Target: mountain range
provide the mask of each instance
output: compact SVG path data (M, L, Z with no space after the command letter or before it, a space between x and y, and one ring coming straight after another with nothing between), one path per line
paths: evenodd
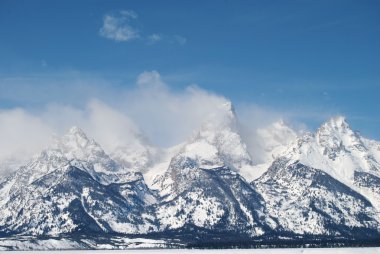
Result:
M81 248L110 249L149 247L226 247L305 246L380 245L380 142L367 139L351 129L343 116L335 117L322 124L315 133L294 131L282 121L274 123L266 128L256 130L264 160L258 162L248 151L232 104L228 102L220 106L187 141L168 149L154 147L137 133L134 140L106 153L98 143L76 127L71 128L67 134L56 140L44 150L7 176L0 179L0 249L44 249Z

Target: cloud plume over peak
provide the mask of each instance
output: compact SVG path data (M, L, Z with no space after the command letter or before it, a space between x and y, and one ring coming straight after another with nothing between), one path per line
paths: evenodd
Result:
M12 158L16 160L25 160L33 154L38 152L49 143L49 139L53 133L60 136L64 134L73 126L78 126L99 143L107 152L111 152L121 146L141 146L141 144L149 144L160 147L168 147L179 144L191 138L210 116L217 114L225 114L219 109L224 105L230 105L230 101L224 97L205 90L195 85L191 85L181 90L172 90L158 71L143 71L137 77L134 85L127 87L112 84L102 80L99 86L94 85L94 80L90 82L84 80L80 89L70 85L71 81L67 80L68 86L58 94L67 101L58 100L54 95L50 100L44 99L44 104L36 110L28 107L4 110L0 111L0 137L2 141L0 145L0 162ZM243 131L255 129L278 119L279 115L263 109L258 106L251 108L246 106L237 110L238 117L241 121L244 138L247 142L255 142L255 131ZM48 90L53 86L61 88L66 86L59 81L56 86L53 80L41 82L41 84L49 83ZM47 90L47 86L34 87L36 95L40 93L38 89ZM20 88L26 87L20 80ZM78 98L83 102L78 104Z

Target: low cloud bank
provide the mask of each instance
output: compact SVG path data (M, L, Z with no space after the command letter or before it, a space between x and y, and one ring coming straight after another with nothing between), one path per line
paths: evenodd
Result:
M71 126L78 126L103 146L106 151L111 151L120 144L132 144L138 138L157 146L168 147L185 141L196 131L206 118L222 104L228 102L226 98L193 85L179 91L173 91L162 79L158 71L142 72L138 77L133 88L126 89L122 87L105 86L103 81L101 86L86 87L87 82L81 82L82 86L79 89L69 85L62 96L71 95L66 98L75 98L67 103L62 103L62 98L56 102L46 101L44 106L36 110L31 110L27 108L16 108L0 110L0 162L25 160L45 147L51 140L52 135L63 135ZM256 141L254 130L281 118L280 114L255 105L240 105L237 111L242 127L244 138L250 148ZM71 94L96 89L89 94L83 93L83 96ZM83 102L78 104L78 98L82 98Z

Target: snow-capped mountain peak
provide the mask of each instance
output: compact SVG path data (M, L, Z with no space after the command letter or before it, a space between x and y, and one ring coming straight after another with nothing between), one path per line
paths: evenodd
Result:
M272 159L271 164L262 164L265 171L255 171L259 165L253 166L252 159L240 134L240 128L232 104L228 102L219 106L206 119L195 135L186 142L166 151L161 151L149 145L138 132L130 134L130 142L121 141L110 157L96 141L87 136L80 128L74 127L26 165L0 183L0 233L54 236L80 233L103 234L113 233L134 234L154 232L165 236L166 232L200 234L206 232L217 235L229 233L247 237L285 236L290 240L292 236L303 237L315 236L323 237L379 237L380 212L380 143L362 137L350 128L344 117L335 117L326 122L314 133L306 133L297 138L298 133L281 120L259 130L254 130L263 143L261 150ZM145 183L144 177L149 178L150 187L159 191L152 191ZM112 142L120 141L116 137Z
M183 155L200 162L199 166L208 168L217 167L224 165L231 167L238 171L247 165L251 165L251 157L247 151L247 148L240 135L237 120L232 102L227 102L220 105L205 121L196 135L185 145L181 151Z
M21 168L0 184L0 225L6 225L8 232L17 232L22 231L34 235L44 234L49 235L86 230L93 230L97 232L120 232L127 233L147 231L154 227L151 216L143 213L146 206L156 202L156 198L147 187L141 174L137 172L132 172L113 161L93 139L87 137L81 129L73 126L67 134L57 140L29 163Z
M108 157L98 143L96 143L95 140L88 138L84 131L77 127L72 127L67 134L57 140L56 141L52 148L58 150L63 153L65 157L69 160L73 160L74 159L86 161L91 160L96 158L94 157Z
M319 169L326 168L332 171L327 173L335 176L340 174L342 172L336 172L335 164L335 158L343 151L342 136L340 132L335 129L336 125L336 121L331 120L321 126L315 134L311 133L306 133L299 138L290 145L283 155L293 161L299 161L305 165L314 167ZM351 178L351 172L346 171L345 178Z
M17 179L22 182L26 182L30 183L43 176L58 171L64 172L73 166L83 171L88 173L97 181L103 184L107 184L115 182L122 183L142 178L141 174L135 172L128 168L126 168L113 160L94 139L89 138L79 127L73 127L63 136L55 139L55 141L38 155L37 155L27 164L16 171Z
M354 143L358 143L358 138L354 132L350 128L344 117L338 116L339 117L334 117L325 123L317 130L316 135L317 142L322 146L326 148L326 153L333 158L336 154L335 153L343 149L345 145L351 145L354 141Z
M290 163L298 162L304 165L325 171L329 175L342 182L351 188L363 194L370 199L373 205L380 208L380 199L370 190L360 187L358 182L365 180L359 178L367 177L372 179L380 177L380 164L376 159L376 155L366 139L361 136L356 132L351 129L344 117L339 116L331 119L325 123L314 133L306 133L291 144L281 156L288 158ZM378 185L374 191L380 193ZM365 185L368 183L361 183L360 185Z
M87 137L83 130L80 128L76 126L74 126L69 129L68 134L72 135L76 135L81 136L85 138L87 138Z
M236 123L237 123L233 107L231 103L224 103L213 112L205 121L195 136L192 137L189 141L184 144L177 154L173 157L169 166L165 173L157 178L157 188L161 190L161 196L171 195L176 192L178 179L174 179L179 176L198 174L199 169L207 169L209 170L218 169L225 166L237 172L248 171L247 168L251 168L252 161L245 144L242 139L238 131ZM186 185L184 182L179 184Z
M337 116L331 117L329 120L322 124L322 127L330 127L336 130L340 130L349 128L349 124L348 124L345 116L339 115Z

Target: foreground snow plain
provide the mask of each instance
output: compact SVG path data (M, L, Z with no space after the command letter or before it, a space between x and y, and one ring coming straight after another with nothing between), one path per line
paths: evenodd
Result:
M228 253L247 254L249 253L256 254L317 254L321 253L326 254L354 254L358 253L363 254L380 254L380 248L314 248L306 249L302 248L294 249L290 248L288 249L232 249L214 250L182 249L166 249L144 250L124 250L120 251L116 250L85 250L81 251L73 250L64 251L65 254L88 254L92 253L103 254L121 254L125 253L130 254L146 254L169 253L179 253L192 254L196 253L203 254L224 254ZM12 251L11 254L25 254L29 253L38 254L46 254L46 251ZM57 253L63 253L58 251L48 251L52 254ZM3 253L9 253L7 252L0 252Z

